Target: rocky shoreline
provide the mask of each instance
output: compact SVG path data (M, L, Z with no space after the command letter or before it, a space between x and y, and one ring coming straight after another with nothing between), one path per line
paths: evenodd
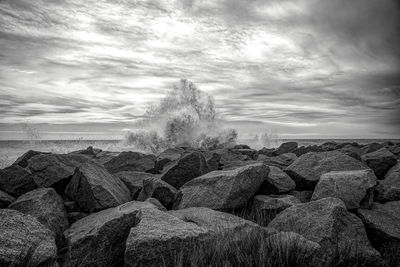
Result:
M66 154L55 154L29 150L10 166L0 170L0 266L367 266L400 266L400 144L391 142L366 144L329 142L321 145L298 147L297 142L288 142L275 149L255 150L246 145L236 145L229 148L197 149L186 147L171 148L157 155L134 152L109 152L91 147Z

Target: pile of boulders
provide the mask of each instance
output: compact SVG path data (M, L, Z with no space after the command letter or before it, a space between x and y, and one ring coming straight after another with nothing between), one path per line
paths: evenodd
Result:
M242 236L251 232L270 240L285 242L292 236L301 241L312 266L338 266L348 260L372 266L400 266L400 143L367 144L330 142L301 148L296 142L288 142L275 149L254 150L245 145L211 150L203 150L186 147L170 148L157 155L134 152L110 152L90 147L86 149L65 154L56 154L29 150L13 164L0 171L0 266L175 266L175 257L193 251L194 244L212 244L222 236L230 235L235 242L240 242Z

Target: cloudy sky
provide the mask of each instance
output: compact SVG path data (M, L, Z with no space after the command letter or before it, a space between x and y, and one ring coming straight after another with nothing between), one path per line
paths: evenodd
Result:
M22 124L28 123L46 138L119 138L142 116L147 103L160 99L180 78L187 78L196 83L199 88L213 95L223 124L238 129L242 135L263 131L275 131L285 138L400 138L400 1L390 0L149 0L68 0L64 1L0 0L0 139L22 138Z

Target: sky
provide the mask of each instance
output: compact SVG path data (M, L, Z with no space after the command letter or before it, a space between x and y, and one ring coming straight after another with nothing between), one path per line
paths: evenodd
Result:
M241 137L263 132L275 132L283 138L400 138L400 1L390 0L150 0L62 0L0 0L0 139L24 139L27 131L39 132L43 139L119 139L141 119L148 104L159 100L182 78L186 78L214 97L221 124L238 130Z

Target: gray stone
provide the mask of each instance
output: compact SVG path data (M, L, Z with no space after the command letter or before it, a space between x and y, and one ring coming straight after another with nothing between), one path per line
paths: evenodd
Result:
M174 202L177 196L178 191L172 186L162 180L158 177L154 177L150 178L145 178L143 181L143 187L139 194L138 199L139 201L143 201L147 199L152 197L158 199L162 205L168 209L171 209Z
M267 165L269 166L273 166L283 169L287 167L294 162L297 158L297 156L293 153L286 153L278 156L273 157L269 157L261 154L258 156L257 161L259 161L263 162Z
M385 175L397 162L396 156L388 150L386 148L382 148L378 150L367 154L366 154L362 156L362 160L372 169L373 169L378 179L383 179Z
M397 164L390 169L383 180L380 180L378 185L376 189L377 193L377 198L376 196L377 201L382 203L390 201L396 201L400 200L400 163L398 162Z
M255 214L257 222L262 225L268 225L270 221L275 218L277 214L278 214L287 208L297 204L302 203L296 197L289 195L272 195L268 196L264 195L258 195L254 197L252 207L252 212Z
M34 181L29 171L18 165L12 165L0 171L0 189L14 196L18 196L37 188L37 186Z
M299 199L302 203L310 202L314 191L307 190L303 191L300 191L294 190L288 193L288 194L292 195Z
M292 152L298 148L298 143L296 142L284 142L286 143L282 143L276 151L276 154L279 155Z
M89 215L88 213L80 212L74 211L76 212L68 212L67 215L70 226L71 225L77 221Z
M18 157L16 161L12 164L14 165L18 165L24 168L26 168L28 165L28 160L33 157L37 155L44 154L50 154L48 153L31 150L30 150L26 152L22 155L23 156Z
M162 171L167 164L171 162L174 162L180 159L181 156L185 153L185 149L181 148L169 148L159 154L156 159L156 168L158 171Z
M158 177L157 175L149 173L132 171L123 171L121 172L115 173L114 176L118 177L127 187L129 189L132 200L136 200L143 186L143 180L147 178Z
M258 194L264 194L262 195L273 194L279 194L288 192L295 189L296 185L295 183L287 174L277 167L272 166L268 166L270 170L265 182L263 184L260 188L258 192Z
M12 203L16 200L16 199L7 193L1 190L0 191L0 209L6 208Z
M156 157L153 155L149 155L137 152L132 152L121 152L119 155L104 163L105 168L111 173L115 173L123 171L128 171L149 172L155 172L155 167Z

